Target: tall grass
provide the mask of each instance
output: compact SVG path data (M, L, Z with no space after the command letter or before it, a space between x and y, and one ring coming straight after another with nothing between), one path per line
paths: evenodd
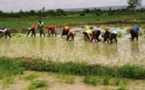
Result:
M13 59L7 58L0 58L0 66L3 65L5 65L5 67L11 70L13 74L22 74L25 69L27 70L44 71L53 72L63 74L80 75L86 76L87 75L91 75L106 76L113 77L124 78L141 79L145 79L145 70L144 68L140 66L130 65L125 65L121 67L113 67L113 68L101 66L99 65L89 65L85 63L74 63L68 62L70 63L53 62L49 62L34 60ZM106 82L108 79L105 80L105 81Z

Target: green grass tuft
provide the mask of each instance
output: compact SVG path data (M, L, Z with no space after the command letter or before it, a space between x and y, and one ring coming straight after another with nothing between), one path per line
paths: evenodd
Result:
M28 90L34 90L38 88L47 87L48 85L46 81L42 80L39 80L31 82L31 84L28 88Z
M31 74L25 77L24 78L24 79L29 80L33 80L39 77L37 74Z

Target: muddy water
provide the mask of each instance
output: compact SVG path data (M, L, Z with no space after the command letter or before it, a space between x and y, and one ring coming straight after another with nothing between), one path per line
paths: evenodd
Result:
M14 36L10 39L1 38L0 47L0 56L13 57L29 57L33 58L42 59L49 61L49 60L54 61L69 62L67 61L78 62L86 62L90 64L99 64L107 66L121 66L127 64L143 65L145 68L145 42L144 37L139 37L139 41L137 41L131 42L129 38L131 36L129 35L122 35L124 36L118 39L118 43L117 45L115 44L109 45L111 44L104 44L101 42L94 42L84 41L83 39L83 35L79 33L77 33L75 37L75 41L73 42L66 42L66 37L60 38L60 36L54 37L46 37L40 38L38 34L36 38L32 37L28 37L26 38L24 34L20 35L16 35Z

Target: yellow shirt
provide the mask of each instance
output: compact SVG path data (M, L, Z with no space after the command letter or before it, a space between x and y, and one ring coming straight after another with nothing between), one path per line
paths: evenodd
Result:
M92 33L93 32L89 29L85 31L88 35L91 35Z

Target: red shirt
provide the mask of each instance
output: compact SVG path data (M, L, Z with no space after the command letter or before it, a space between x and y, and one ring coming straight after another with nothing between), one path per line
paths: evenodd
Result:
M36 25L33 25L32 24L31 29L35 29L36 27Z
M70 30L69 33L71 36L72 34L73 36L74 32Z
M56 29L55 28L55 25L51 25L50 28L52 30Z

